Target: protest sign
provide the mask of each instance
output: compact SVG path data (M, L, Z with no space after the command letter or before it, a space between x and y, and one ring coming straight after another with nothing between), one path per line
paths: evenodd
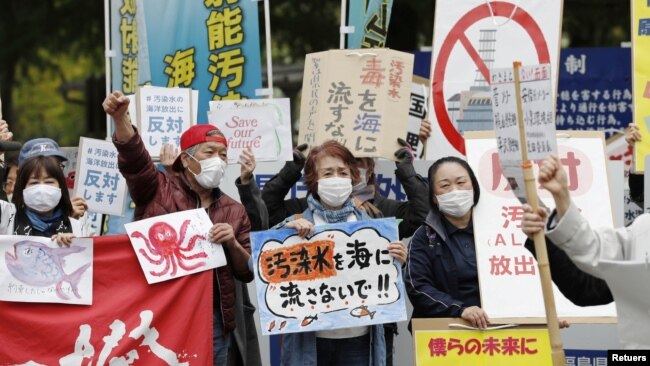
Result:
M400 265L389 255L388 246L390 242L397 240L397 221L393 218L387 218L336 224L316 226L314 235L306 239L300 238L293 229L270 230L250 233L253 249L253 258L262 333L266 335L271 334L326 330L406 320L405 295Z
M207 238L208 233L213 224L204 209L196 209L158 216L125 224L125 228L130 238L148 283L155 283L226 265L226 258L221 244L212 244Z
M425 149L425 141L420 141L420 137L419 135L422 121L427 118L429 107L429 80L417 76L413 76L413 81L411 87L408 122L407 132L405 141L409 143L414 150L417 158L424 159Z
M17 303L0 301L0 324L4 325L0 334L0 358L3 364L50 365L188 365L204 365L212 363L212 291L212 273L208 272L151 286L147 284L143 277L127 235L92 237L94 252L93 277L94 285L93 304L89 306L62 306L58 304L41 304ZM191 323L191 327L178 325Z
M373 49L369 50L337 50L308 54L305 61L298 144L306 143L314 146L331 139L338 141L347 147L357 157L383 157L387 159L395 160L394 152L401 146L397 143L397 138L406 135L413 62L413 55L386 49Z
M475 172L481 191L481 198L473 212L474 232L482 306L492 320L515 318L513 322L538 322L543 322L545 313L537 264L533 256L524 246L526 236L521 230L523 211L521 204L514 195L498 161L497 143L494 134L486 131L466 133L467 161ZM569 189L575 203L594 226L612 226L612 214L607 177L603 136L602 132L581 131L570 133L558 139L558 154L567 173ZM582 307L576 306L563 296L554 285L554 293L558 315L573 322L594 322L596 318L615 317L614 305ZM548 190L539 189L539 198L547 207L554 208L554 202ZM536 161L533 167L536 172L541 161ZM593 197L607 197L595 201Z
M242 151L250 146L257 161L274 161L279 160L286 161L293 160L291 128L290 102L287 97L280 99L249 100L235 101L216 101L210 102L210 110L208 114L208 122L218 127L225 136L228 142L228 163L236 163Z
M92 239L74 239L70 247L60 247L48 237L0 235L0 251L3 255L0 259L0 299L7 301L76 304L91 305L93 298L93 252Z
M448 366L455 365L514 366L519 365L551 365L551 352L550 341L547 329L539 326L495 327L490 327L486 330L468 329L471 325L461 319L441 319L413 319L412 323L413 329L415 362L415 366L434 365Z
M634 122L639 128L642 138L635 146L635 171L642 172L645 170L645 156L650 155L650 66L647 61L650 56L650 8L646 1L640 0L631 0L632 14L632 35L633 99L633 118Z
M98 213L121 216L124 211L125 199L127 192L126 181L119 171L117 164L117 151L112 142L81 137L79 145L79 152L75 176L74 195L85 198L88 205L88 210Z
M152 159L158 159L162 144L169 143L179 147L181 134L195 124L191 89L181 88L141 87L136 94L137 122L138 130L144 144Z
M354 27L354 32L349 33L347 37L347 48L373 48L384 47L386 40L390 19L393 0L371 0L367 1L350 1L349 6L348 25Z

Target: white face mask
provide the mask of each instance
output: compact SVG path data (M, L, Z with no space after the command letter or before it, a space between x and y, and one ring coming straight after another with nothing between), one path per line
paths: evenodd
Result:
M219 187L220 184L225 173L227 163L218 157L215 157L199 161L191 155L187 154L201 165L201 172L197 174L188 169L194 175L197 182L200 186L207 189L211 189Z
M352 191L352 184L350 178L335 177L318 179L318 194L322 202L331 207L340 207L349 198Z
M474 202L474 194L473 190L462 190L458 189L441 195L436 195L439 209L441 212L453 217L462 217L470 210Z
M44 184L37 184L24 189L23 192L23 197L25 205L33 210L40 212L46 212L55 208L58 204L62 196L62 193L60 188Z
M356 192L361 190L366 187L367 187L367 176L366 178L367 170L364 168L358 168L360 176L360 182L353 187L353 191Z

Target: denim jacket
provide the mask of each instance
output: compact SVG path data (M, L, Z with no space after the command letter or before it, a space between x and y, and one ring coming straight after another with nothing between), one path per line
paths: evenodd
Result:
M281 366L317 366L317 347L316 332L303 332L301 333L290 333L282 335ZM370 325L370 335L371 349L370 366L384 366L386 363L386 348L383 324ZM303 218L313 223L314 221L313 212L308 208L300 215L293 215L274 226L275 229L284 227L287 223L299 218ZM355 209L354 213L358 220L367 220L371 218L362 210Z

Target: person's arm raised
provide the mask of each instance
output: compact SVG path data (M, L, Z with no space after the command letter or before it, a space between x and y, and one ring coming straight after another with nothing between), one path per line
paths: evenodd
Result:
M119 91L115 91L107 96L102 104L104 111L114 119L115 129L115 136L118 142L126 142L136 133L131 123L130 117L128 114L128 108L130 100Z

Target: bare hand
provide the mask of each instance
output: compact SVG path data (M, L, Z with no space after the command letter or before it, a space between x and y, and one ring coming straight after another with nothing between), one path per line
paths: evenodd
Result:
M401 265L404 265L406 261L407 255L407 250L405 245L400 241L395 241L390 243L388 247L389 251L389 253L391 256L399 261Z
M8 123L4 120L0 119L0 140L3 141L10 141L13 137L13 133L9 131Z
M640 142L641 140L641 134L639 128L636 124L632 123L630 123L626 129L625 132L625 138L626 142L630 145L634 145L636 142Z
M102 105L105 112L115 119L123 118L127 113L130 100L119 91L114 91L113 93L108 95L105 99Z
M538 180L542 187L546 189L555 196L564 193L568 194L568 188L567 177L563 167L562 167L560 159L555 155L551 155L544 160L540 167Z
M240 154L238 163L241 165L241 169L240 176L241 184L246 185L249 183L253 175L253 172L256 166L255 156L252 152L252 149L249 147L244 150Z
M236 239L234 233L233 227L229 224L225 223L215 223L209 231L209 240L214 243L220 243L225 246L228 247L238 244Z
M50 240L56 241L59 246L62 247L70 247L72 241L75 237L75 235L71 233L60 233L53 235Z
M531 206L526 203L523 207L524 212L522 224L522 230L530 239L537 233L544 230L546 221L548 216L548 212L544 208L540 207L538 208L537 212L533 212L533 210Z
M168 173L173 173L172 166L179 154L179 150L175 145L166 143L162 145L160 153L160 163Z
M559 328L561 329L568 328L570 327L570 323L566 320L559 320Z
M294 229L298 231L298 235L302 238L304 238L308 235L312 235L314 231L314 224L303 218L301 218L290 222L285 225L285 227Z
M81 197L76 196L71 198L71 202L73 210L72 215L73 219L78 219L84 215L88 208L88 205L85 199Z
M477 306L470 306L472 307L465 308L462 313L461 316L463 319L469 321L473 327L481 329L486 329L490 322L488 318L487 313L481 308Z
M421 123L419 134L419 138L422 143L426 142L431 135L431 124L427 119L423 119Z

